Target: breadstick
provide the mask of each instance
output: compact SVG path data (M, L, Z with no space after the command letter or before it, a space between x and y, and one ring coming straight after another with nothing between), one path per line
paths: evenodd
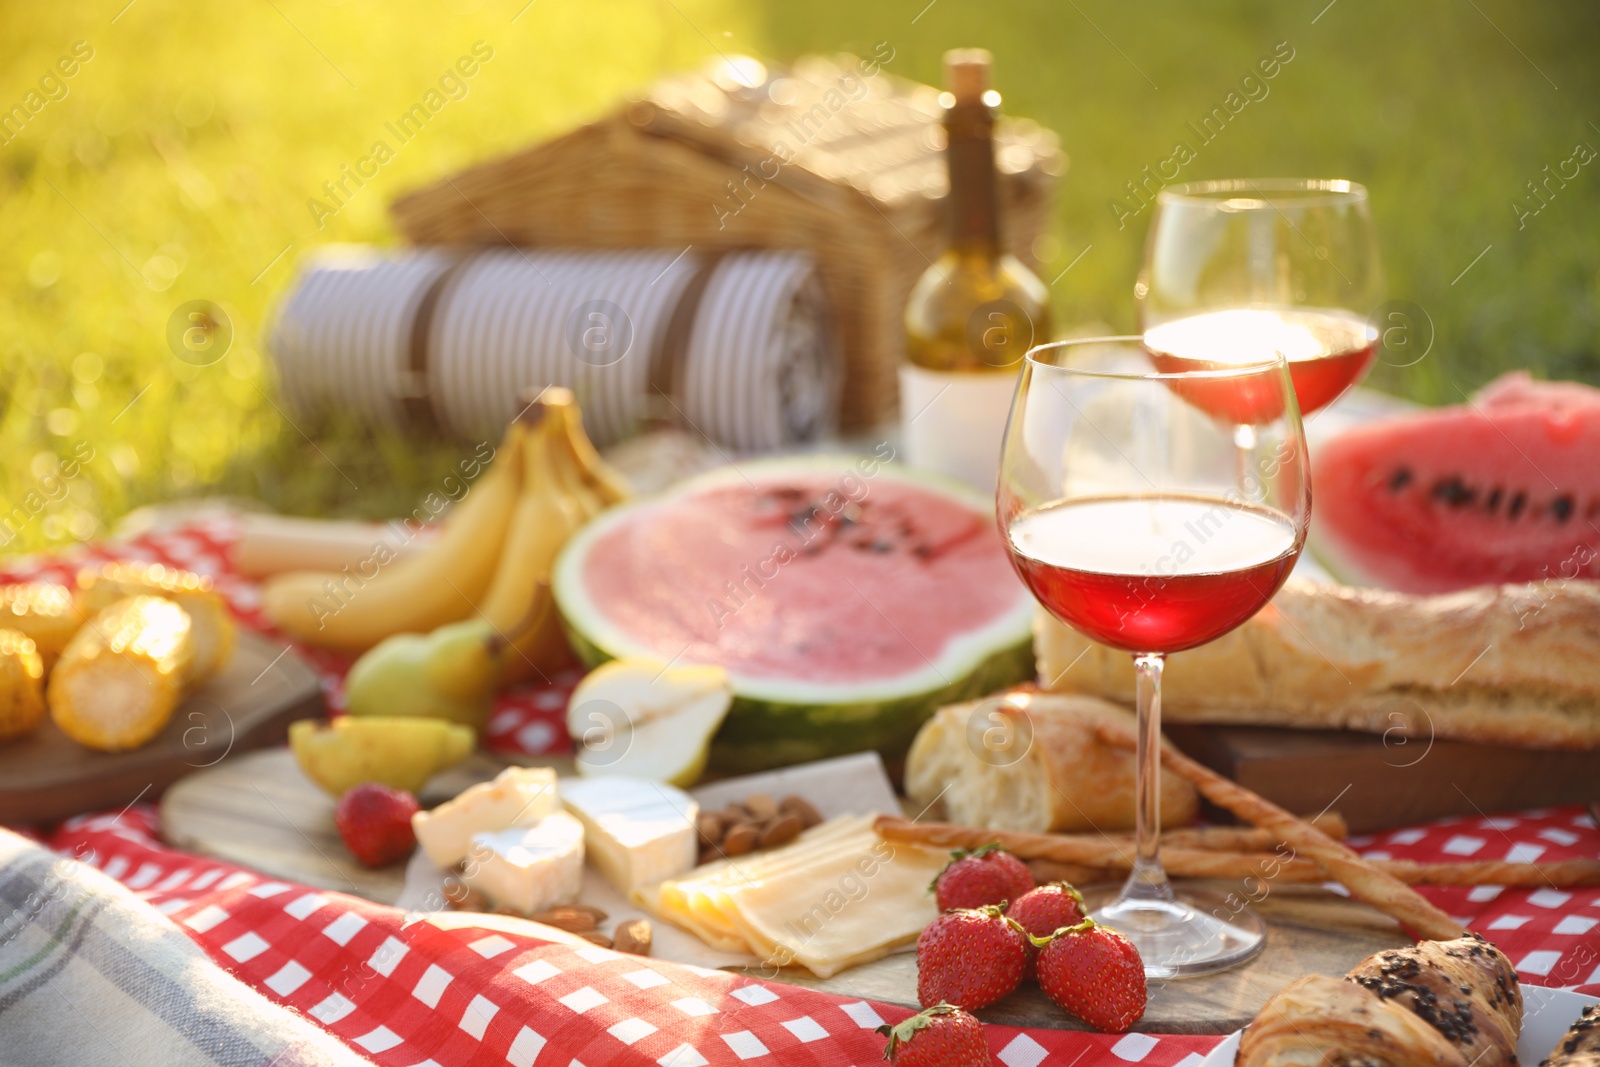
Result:
M1193 828L1180 828L1161 832L1161 848L1187 848L1227 852L1251 852L1270 851L1283 841L1280 836L1259 828L1231 826L1209 826ZM1326 812L1307 820L1335 840L1343 840L1347 835L1348 829L1343 817L1336 812ZM1108 839L1131 851L1135 847L1132 835L1122 834L1092 835L1102 840Z
M936 823L914 823L898 818L881 815L874 827L887 840L945 847L975 848L996 842L1020 858L1039 866L1046 879L1088 883L1119 879L1129 868L1134 851L1110 840L1097 842L1079 835L1036 834ZM1365 862L1409 885L1479 885L1583 887L1600 885L1600 860L1567 860L1543 865L1497 861L1438 864L1395 860ZM1181 877L1238 879L1252 877L1292 884L1316 884L1329 880L1322 867L1310 860L1267 852L1232 853L1182 848L1167 849L1163 843L1163 863L1170 874Z
M1460 924L1403 882L1358 856L1354 851L1272 803L1188 758L1166 744L1160 747L1162 764L1192 783L1208 799L1246 821L1279 835L1299 853L1316 862L1335 880L1344 885L1354 897L1394 917L1426 939L1453 940L1466 932ZM1103 742L1131 749L1137 748L1133 733L1118 725L1103 722L1095 731Z

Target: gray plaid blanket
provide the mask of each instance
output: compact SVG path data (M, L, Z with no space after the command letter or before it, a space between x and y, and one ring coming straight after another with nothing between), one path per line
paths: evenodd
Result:
M269 1001L219 968L180 929L121 885L88 865L59 856L0 828L0 1064L21 1067L87 1067L143 1065L257 1067L356 1067L369 1063L304 1018Z

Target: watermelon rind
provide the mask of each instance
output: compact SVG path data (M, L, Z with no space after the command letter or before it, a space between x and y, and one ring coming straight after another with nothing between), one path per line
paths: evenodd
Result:
M730 676L735 700L711 745L709 769L722 773L746 773L875 748L890 764L902 758L922 723L938 708L1032 679L1036 673L1031 630L1036 604L1019 581L1016 606L981 628L953 638L941 655L922 669L874 682L826 683L801 678L783 679ZM572 649L587 668L623 657L661 658L661 652L627 635L601 615L585 594L581 573L590 548L605 532L644 509L718 485L781 480L788 473L844 475L869 456L810 455L745 462L684 481L658 495L610 508L578 531L558 555L552 575L553 595ZM925 489L962 502L985 514L992 513L992 501L951 480L900 464L885 463L872 475Z

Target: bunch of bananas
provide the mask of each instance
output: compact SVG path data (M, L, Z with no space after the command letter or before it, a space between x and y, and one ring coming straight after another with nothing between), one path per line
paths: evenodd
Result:
M502 661L501 682L515 681L565 661L569 655L551 599L548 580L555 556L571 534L601 510L628 497L627 484L600 457L582 428L581 414L569 389L550 387L511 424L491 466L445 520L438 538L426 548L385 562L369 575L352 570L290 572L269 579L263 589L263 609L278 628L313 645L352 652L364 651L396 633L428 633L451 622L482 617L510 641Z

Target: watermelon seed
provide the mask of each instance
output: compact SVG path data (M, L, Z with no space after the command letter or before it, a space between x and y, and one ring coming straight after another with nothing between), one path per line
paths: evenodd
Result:
M1442 501L1452 508L1457 508L1470 504L1476 497L1477 491L1465 485L1459 477L1453 476L1435 483L1432 492L1433 497Z
M1497 510L1503 494L1502 487L1496 486L1490 493L1487 499L1486 504L1487 510L1492 514Z
M1559 523L1565 523L1573 515L1574 503L1571 495L1563 495L1558 497L1551 503L1550 508Z
M1511 499L1508 509L1508 517L1514 520L1520 515L1526 504L1526 496L1525 492L1519 490Z
M1403 466L1396 469L1388 483L1389 491L1398 492L1413 480L1413 475L1409 468Z

